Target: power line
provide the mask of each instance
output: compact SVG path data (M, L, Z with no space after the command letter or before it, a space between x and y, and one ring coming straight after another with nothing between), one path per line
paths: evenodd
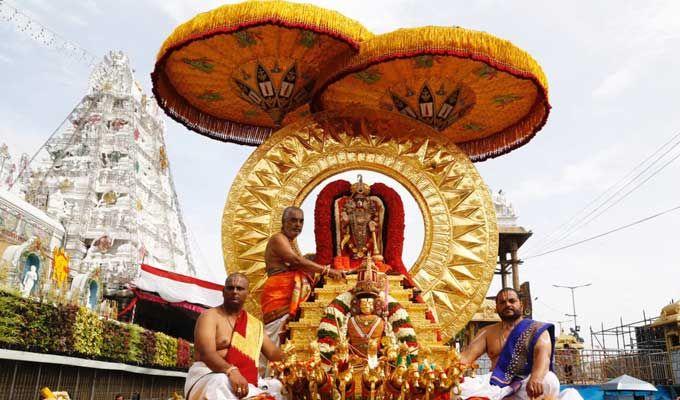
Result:
M527 256L526 259L534 258L549 254L569 248L576 246L580 244L588 242L593 240L625 229L669 213L680 209L680 205L655 214L633 222L628 224L611 230L564 246L541 253Z
M534 300L537 301L550 309L563 315L567 313L562 310L560 310L548 304L543 301L538 297L535 297Z
M632 184L659 162L674 149L680 145L680 139L654 160L650 164L622 186L599 205L587 214L578 219L575 223L571 224L561 236L556 239L545 241L537 247L539 252L548 247L559 243L567 238L576 231L587 225L612 207L620 202L650 179L679 157L677 155L667 162L660 168L656 170L639 184L609 205L606 209L589 219L588 218L604 207L626 188ZM591 202L574 216L572 220L577 217L580 213L586 209L598 199L602 197L613 188L617 186L637 169L670 143L680 136L680 132L661 146L653 153L635 167L622 179L610 187L595 200Z
M602 198L613 189L622 183L638 169L658 153L665 147L676 139L680 137L680 131L654 151L653 153L648 156L634 167L628 173L615 183L610 186L598 196L587 204L582 208L568 220L559 226L549 234L537 245L539 250L548 246L554 242L550 240L553 236L559 233L565 226L568 230L572 228L574 220L582 213Z
M680 141L656 160L627 184L623 186L618 190L603 203L593 210L580 220L580 224L569 231L564 233L558 240L553 242L552 244L559 243L570 236L576 231L589 224L605 212L620 202L664 169L679 157L680 153L676 154L673 158L668 161L659 168L654 171L641 182L635 186L629 191L617 199L603 210L586 221L585 219L592 215L604 206L624 189L631 184L645 172L647 171L674 148L680 145ZM547 248L549 244L542 247Z
M585 225L589 224L589 223L617 204L648 181L654 176L664 169L674 161L680 157L680 153L677 153L672 159L668 161L655 171L649 176L637 185L627 192L615 202L602 211L596 215L589 221L586 222Z

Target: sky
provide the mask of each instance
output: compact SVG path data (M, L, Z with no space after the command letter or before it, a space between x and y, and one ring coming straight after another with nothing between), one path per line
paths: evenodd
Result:
M526 259L520 270L521 281L531 281L535 319L568 322L572 305L569 291L551 285L593 284L576 291L576 313L588 342L587 330L641 320L643 316L657 316L664 305L680 298L679 210L586 243L539 257L526 257L584 239L680 205L680 161L672 162L625 199L567 238L551 246L542 246L547 237L610 187L629 175L632 169L680 131L680 1L576 1L566 2L481 0L477 2L408 0L386 1L313 1L313 3L342 12L376 33L425 25L454 25L492 33L526 50L542 65L548 78L552 111L545 127L530 143L500 158L475 164L486 183L495 190L502 189L517 211L520 224L535 234L519 252ZM0 19L0 142L6 142L14 154L35 152L85 94L90 70L86 64L37 42ZM151 0L93 1L4 0L12 6L100 58L110 49L124 50L129 56L137 79L150 94L150 75L158 48L177 24L224 2L210 1ZM186 222L196 245L196 254L204 278L220 282L224 277L220 240L221 215L230 184L253 148L213 141L193 133L166 117L166 142L173 175ZM415 258L420 249L416 243L406 249L405 259ZM494 294L501 286L496 279L489 290ZM418 214L411 212L407 217L418 225ZM675 147L662 162L680 153Z

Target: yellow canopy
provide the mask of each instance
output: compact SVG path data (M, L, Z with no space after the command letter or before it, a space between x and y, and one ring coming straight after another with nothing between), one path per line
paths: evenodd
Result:
M336 12L310 5L273 1L254 1L231 5L226 5L197 16L175 29L162 46L152 76L154 93L162 108L173 118L191 129L215 139L256 146L279 127L309 113L308 103L319 81L319 76L329 74L324 69L338 64L333 60L357 51L360 42L372 36L362 25Z
M509 42L485 33L452 27L423 27L410 29L403 29L371 38L362 43L359 53L349 57L333 72L327 76L313 103L313 110L345 108L359 106L371 108L375 113L406 116L432 128L453 141L476 162L506 153L528 142L544 124L549 112L547 80L539 64L525 52Z

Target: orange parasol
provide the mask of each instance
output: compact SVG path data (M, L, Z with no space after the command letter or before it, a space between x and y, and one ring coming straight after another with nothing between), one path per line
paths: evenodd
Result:
M506 153L528 142L544 124L549 112L547 80L539 64L525 52L509 42L485 33L452 27L423 27L410 29L403 29L371 38L362 43L358 54L348 56L343 63L326 77L313 102L312 109L340 109L359 106L371 108L377 114L406 116L428 126L456 143L474 161L480 161Z
M152 76L154 94L162 107L171 117L193 130L215 139L257 146L279 127L309 113L308 103L319 82L319 77L331 73L323 70L337 65L336 59L357 52L360 42L372 36L362 25L336 12L310 5L273 1L256 1L230 5L226 5L197 16L175 29L162 46Z

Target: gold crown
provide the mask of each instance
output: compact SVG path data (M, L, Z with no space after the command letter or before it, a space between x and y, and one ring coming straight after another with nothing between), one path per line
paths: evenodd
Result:
M385 287L384 279L375 267L374 263L371 257L367 256L362 263L357 275L357 282L353 290L354 296L363 295L369 295L375 297L379 295L381 291L383 291Z
M363 180L362 175L358 175L358 181L355 183L351 185L351 193L354 194L361 194L367 197L370 193L370 186L367 184L363 183Z

